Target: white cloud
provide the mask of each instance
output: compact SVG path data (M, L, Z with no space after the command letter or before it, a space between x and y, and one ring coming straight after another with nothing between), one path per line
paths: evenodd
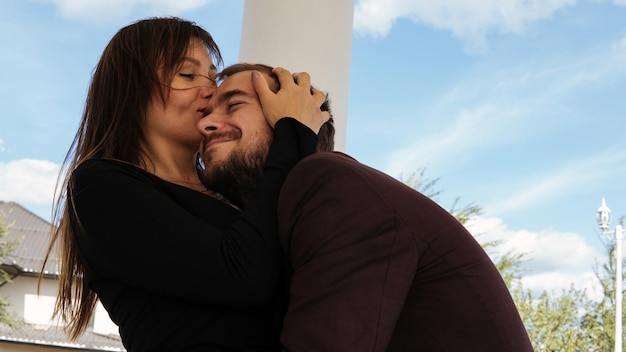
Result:
M475 235L480 242L493 241L504 241L497 248L497 253L489 253L492 257L496 258L500 255L512 251L519 254L524 253L527 261L523 266L534 273L557 270L561 272L580 272L592 268L598 258L601 258L604 254L600 253L580 235L576 233L545 230L538 232L533 232L525 230L510 230L499 218L493 217L486 218L478 216L471 219L466 225L469 231Z
M441 0L437 1L419 0L361 0L356 3L354 17L354 27L356 32L377 37L383 37L387 35L395 21L402 18L452 32L453 36L462 40L472 50L483 50L486 45L485 37L488 32L495 31L503 33L522 33L528 23L550 17L553 13L566 6L574 4L577 0L514 0L504 1L482 0L469 1L459 0Z
M537 274L524 276L521 281L523 287L532 291L534 295L538 295L545 291L551 294L560 294L570 289L572 285L578 290L585 290L587 297L593 300L599 301L603 298L603 294L601 286L593 270L588 271L576 274L563 273L554 271L550 272L544 272Z
M486 205L484 209L487 214L501 214L510 211L529 207L545 201L545 200L563 196L574 190L581 188L588 188L592 185L600 185L612 178L626 174L626 150L615 150L611 149L585 159L578 158L568 162L543 175L530 176L524 181L528 184L521 184L510 188L517 190L509 196Z
M613 2L615 5L622 6L626 6L626 0L613 0Z
M514 66L496 62L477 67L470 76L462 78L427 107L419 107L415 114L421 117L412 125L404 125L405 129L415 129L413 136L405 146L391 152L384 171L393 177L411 169L415 165L432 164L434 168L442 165L446 168L457 168L472 160L479 150L524 142L539 134L559 132L564 126L576 123L570 100L582 91L606 84L609 80L622 79L626 73L626 37L615 43L603 43L589 51L587 55L554 57L532 57ZM543 184L536 187L545 187L550 185ZM577 168L574 164L566 168Z
M491 257L495 262L503 254L508 253L525 254L524 261L521 267L523 271L522 286L538 294L544 291L559 293L573 285L578 289L585 289L591 297L600 298L601 294L593 269L597 263L606 261L606 254L599 252L580 235L575 233L546 230L538 232L533 232L525 230L511 230L498 218L493 217L487 218L478 216L471 219L466 225L468 229L477 239L481 243L493 241L501 241L500 245L486 249Z
M470 151L503 143L508 143L512 141L508 136L507 130L515 130L516 122L520 115L518 110L514 107L499 107L489 103L485 103L475 107L465 109L457 113L450 127L441 127L438 132L431 133L416 140L407 147L394 151L390 156L385 172L391 175L399 175L413 165L423 164L424 162L443 161L453 158L456 165L460 165L465 157ZM438 116L446 116L446 113L442 113Z
M141 9L143 13L150 15L159 15L168 14L172 15L201 7L209 3L213 0L119 0L42 0L47 2L52 3L57 7L62 16L67 18L85 21L105 22L125 18L134 10Z
M614 44L612 48L615 55L622 63L626 63L626 35L625 37L621 39L622 40ZM626 0L624 0L624 3L626 7Z
M1 138L0 140L0 152L4 152L5 151L4 142Z
M32 205L37 206L50 206L54 196L54 189L56 184L56 180L60 169L60 165L44 160L24 159L7 162L0 162L0 200L7 201L14 201L26 206Z

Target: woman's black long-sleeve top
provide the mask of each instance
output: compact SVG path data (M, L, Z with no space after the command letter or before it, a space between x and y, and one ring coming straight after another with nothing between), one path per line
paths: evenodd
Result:
M117 326L127 351L279 351L280 304L275 295L281 271L281 256L276 231L276 205L279 192L286 175L299 160L315 151L318 137L309 129L290 117L278 121L262 179L256 193L242 212L218 200L195 191L163 180L150 173L126 163L101 159L87 160L77 167L72 174L73 188L68 199L77 214L70 217L79 251L79 255L86 268L86 278Z

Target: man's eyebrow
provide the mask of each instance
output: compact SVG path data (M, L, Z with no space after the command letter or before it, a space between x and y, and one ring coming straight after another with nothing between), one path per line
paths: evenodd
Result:
M216 102L216 105L220 105L226 102L232 98L236 96L242 96L248 98L253 98L253 95L248 92L241 89L239 89L235 88L218 95Z

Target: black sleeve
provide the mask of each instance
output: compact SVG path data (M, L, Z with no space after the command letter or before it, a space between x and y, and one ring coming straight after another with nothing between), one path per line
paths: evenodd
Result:
M261 181L257 192L250 200L242 216L242 221L236 225L245 224L250 227L248 231L257 231L272 234L272 238L277 240L276 210L280 189L289 172L298 161L309 155L314 153L317 145L317 137L310 129L291 118L283 118L277 122L274 132L274 140L269 152L265 167L264 175Z
M272 294L281 271L280 252L276 231L276 211L278 194L286 175L299 160L315 151L317 136L308 128L291 118L283 118L276 124L272 143L259 189L246 208L227 230L208 220L217 207L227 206L207 196L206 216L202 217L195 215L177 202L139 169L122 163L103 160L92 160L82 163L73 174L74 187L70 204L75 204L76 215L71 217L80 252L95 280L115 281L132 287L170 296L218 304L257 304L267 301Z

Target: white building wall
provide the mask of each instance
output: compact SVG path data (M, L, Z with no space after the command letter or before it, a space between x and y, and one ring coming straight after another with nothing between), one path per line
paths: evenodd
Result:
M34 277L20 276L7 283L0 287L0 295L8 300L12 305L6 309L25 319L23 320L29 324L42 325L57 325L57 323L51 320L58 289L58 281L53 279L43 279L39 294L37 291L37 284L38 278ZM98 302L94 316L93 332L107 335L110 334L118 335L118 328L111 320L102 305Z

